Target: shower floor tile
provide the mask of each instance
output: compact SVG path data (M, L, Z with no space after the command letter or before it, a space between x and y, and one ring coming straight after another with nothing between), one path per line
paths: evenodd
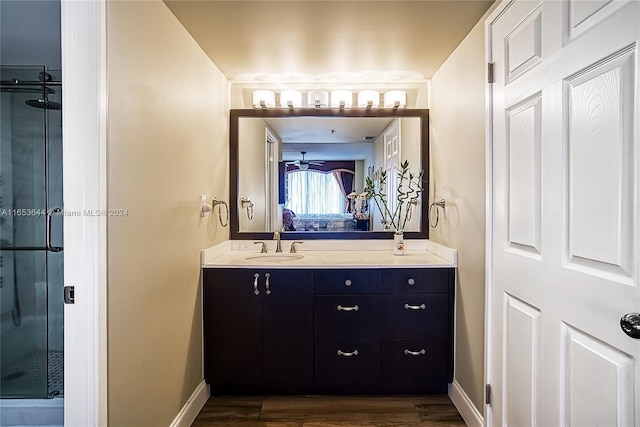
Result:
M3 367L0 371L0 394L4 397L30 397L35 393L41 392L45 395L45 382L47 379L47 352L37 352L26 357L7 367ZM59 396L63 396L64 363L63 356L63 352L50 352L49 377L47 385L48 394Z

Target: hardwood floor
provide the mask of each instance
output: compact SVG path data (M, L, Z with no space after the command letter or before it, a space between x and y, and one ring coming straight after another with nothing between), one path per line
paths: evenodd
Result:
M361 427L428 427L432 426L445 427L457 427L466 425L447 395L429 396L270 396L266 397L252 396L216 396L209 399L191 427Z

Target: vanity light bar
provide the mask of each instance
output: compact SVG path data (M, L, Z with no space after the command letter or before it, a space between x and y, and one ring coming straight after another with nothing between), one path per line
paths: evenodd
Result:
M375 90L363 90L358 93L358 107L363 108L375 108L379 107L380 101L380 93Z
M347 90L335 90L331 92L331 108L351 108L353 101L353 96L351 91Z
M275 92L268 90L257 90L253 92L253 106L256 108L272 108L276 106L275 97Z
M312 107L312 106L317 108L328 107L329 103L329 91L310 91L307 95L307 102L308 106Z
M384 92L384 108L404 108L406 105L406 92L399 90L393 90L395 91Z
M295 90L285 90L280 93L280 106L286 108L298 108L302 106L302 92Z
M277 105L281 108L298 108L303 107L303 95L301 91L295 90L284 90L280 92L278 102L276 102L276 93L269 90L255 90L253 93L253 104L254 108L273 108ZM307 92L305 107L318 108L352 108L354 105L354 96L352 91L341 89L329 92L320 90ZM362 90L357 93L357 107L370 109L380 107L381 103L381 95L379 91L373 90ZM407 99L406 91L400 90L387 91L383 95L383 104L384 108L402 108L406 107Z

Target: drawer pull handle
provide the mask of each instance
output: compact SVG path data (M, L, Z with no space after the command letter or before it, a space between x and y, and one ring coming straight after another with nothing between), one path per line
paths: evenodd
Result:
M425 349L421 349L420 351L411 351L407 349L405 349L404 352L405 355L416 356L422 355L426 354L426 353Z
M266 295L270 295L271 294L270 285L270 273L265 273L265 279Z
M415 310L422 310L426 309L426 305L423 303L424 304L417 305L413 305L405 304L404 307L405 309L410 310L408 309Z
M407 281L408 284L412 286L415 285L415 280L413 278L409 278Z
M338 350L337 353L337 355L346 357L357 356L358 354L358 350L354 350L353 352L344 352L340 350Z
M350 286L352 285L352 281L350 279L346 279L348 280L345 280L344 284L346 285L344 286Z
M359 306L357 305L349 307L350 306L345 307L345 306L338 305L337 307L337 311L357 311L359 310Z
M254 289L254 293L255 295L259 295L258 284L259 275L260 274L256 273L254 275L254 281L253 285Z

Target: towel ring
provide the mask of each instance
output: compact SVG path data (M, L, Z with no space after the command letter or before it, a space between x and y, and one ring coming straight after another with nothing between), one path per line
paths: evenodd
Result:
M247 216L250 221L253 219L254 207L254 203L248 198L240 198L241 208L246 208L247 212Z
M444 199L441 199L441 200L434 202L429 205L428 214L428 218L429 224L432 228L436 228L439 222L439 211L438 207L442 208L444 210L446 203ZM432 222L432 209L435 208L435 223Z
M416 198L411 198L407 203L409 204L408 209L407 221L411 221L413 214L414 207L417 207L418 205L418 199Z
M223 205L225 207L226 213L226 221L223 222L221 211L222 209L220 206L218 209L218 215L220 223L222 227L227 227L229 223L229 208L227 203L214 197L212 200L212 207L214 208L219 205Z

